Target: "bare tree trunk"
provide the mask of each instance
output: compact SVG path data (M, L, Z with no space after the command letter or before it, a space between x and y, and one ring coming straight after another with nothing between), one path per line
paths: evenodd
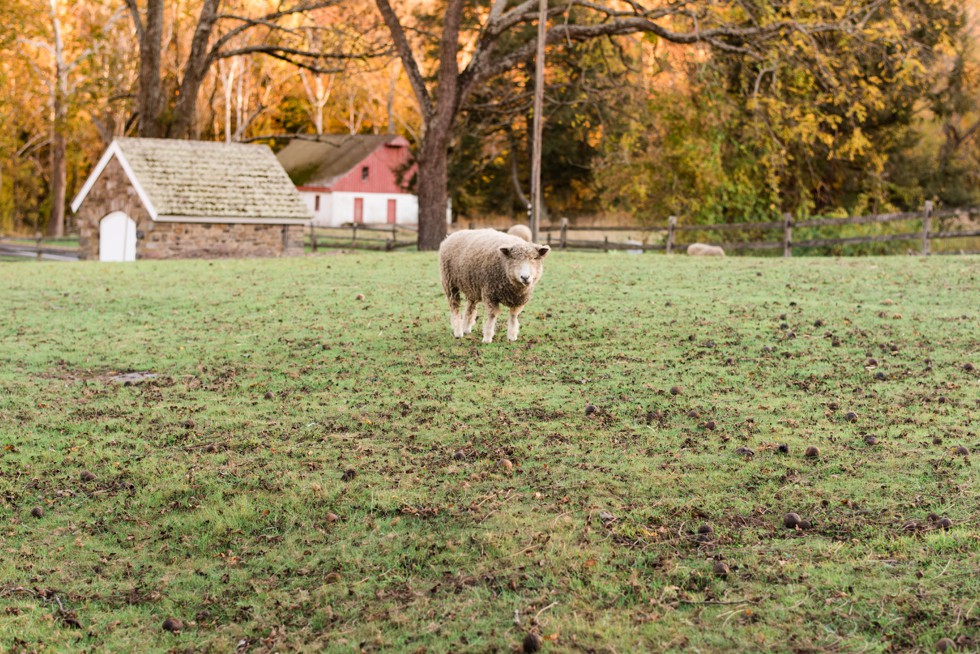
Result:
M397 67L393 66L390 76L386 105L386 110L387 122L386 133L390 134L394 134L394 104L397 84L399 73Z
M330 75L326 76L326 85L323 81L324 74L310 73L300 70L300 78L310 107L307 113L312 121L317 135L322 135L324 128L324 110L330 99L334 77ZM313 77L311 81L308 76Z
M233 86L235 82L238 65L238 58L233 58L228 62L227 67L224 60L218 62L218 77L222 85L224 100L224 124L225 142L232 142L232 106Z
M250 74L247 66L243 66L242 72L237 79L235 87L236 91L235 96L235 123L238 129L243 129L250 103L251 89L250 81L245 77Z
M464 0L450 0L445 9L445 21L440 41L439 60L435 93L429 93L404 31L388 0L375 0L377 7L390 31L398 52L420 105L424 129L418 160L419 229L418 250L437 250L446 233L446 216L448 192L448 150L456 117L461 100L459 63L458 59L460 31Z
M364 122L367 112L365 109L358 107L357 99L358 87L354 86L348 90L348 98L347 127L349 134L354 135L359 133L360 129Z
M532 174L531 179L532 209L530 225L533 243L538 240L538 232L542 216L543 196L541 186L541 169L543 121L544 68L547 12L547 0L539 0L539 10L535 65L535 80L532 149Z
M448 193L447 177L448 173L448 132L438 133L430 130L423 139L418 160L418 182L417 186L419 207L419 227L418 246L419 250L437 250L447 232L446 216Z
M314 121L315 129L317 135L322 135L324 130L324 109L329 99L333 80L332 76L328 78L328 82L326 88L324 88L321 77L317 75L316 80L316 95Z
M211 62L209 44L214 25L217 20L221 0L205 0L192 41L191 47L174 110L174 121L169 134L172 138L191 138L196 136L197 101L200 88Z
M530 211L531 206L520 184L516 155L512 148L510 155L511 180L516 195L520 203Z
M126 0L135 26L139 43L140 61L138 103L139 124L138 132L141 137L163 137L166 130L162 116L163 98L161 75L163 26L164 22L164 0L147 0L145 15L145 22L141 17L136 0Z
M57 7L57 0L49 0L52 20L54 48L55 76L52 88L52 104L53 116L51 146L51 204L48 223L48 233L58 238L64 236L67 170L65 132L67 119L68 75L64 57L64 47Z
M215 26L218 21L222 0L203 0L200 13L183 70L172 113L166 105L161 82L163 7L165 0L146 0L145 21L142 16L138 0L125 0L138 35L140 47L140 92L139 96L140 136L151 137L188 138L197 137L197 106L199 92L209 69L215 59L263 52L295 63L305 57L324 57L322 53L298 51L294 48L267 44L222 51L223 46L250 28L262 26L267 28L277 21L309 11L338 4L341 0L310 0L284 8L280 2L278 8L264 16L254 17L237 17L245 22L227 31L211 43Z
M51 148L51 205L48 226L49 234L59 238L64 236L65 220L66 185L67 171L65 138L63 130L63 117L61 128L56 121Z

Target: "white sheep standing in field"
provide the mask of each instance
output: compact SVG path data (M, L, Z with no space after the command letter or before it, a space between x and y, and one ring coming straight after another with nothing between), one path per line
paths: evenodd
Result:
M518 316L530 300L535 286L543 272L542 259L551 251L549 247L530 243L519 237L492 229L457 231L442 242L439 252L442 283L451 311L451 324L454 336L460 338L471 332L475 323L478 304L482 301L486 306L486 317L483 329L483 343L492 342L501 304L510 308L507 331L508 340L516 341L519 333ZM462 294L466 299L466 312L461 312Z
M526 225L520 224L516 224L509 229L507 233L518 237L530 243L532 240L532 234L530 229Z
M725 256L725 252L720 246L716 246L700 243L693 243L687 247L687 254L691 256Z

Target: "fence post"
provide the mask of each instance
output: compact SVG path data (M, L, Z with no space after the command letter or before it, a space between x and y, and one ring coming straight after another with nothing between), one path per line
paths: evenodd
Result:
M567 236L567 231L569 223L568 219L563 217L560 222L560 248L565 250L566 246Z
M352 248L356 242L357 232L357 224L355 221L352 225L353 232L352 239Z
M933 208L933 201L925 201L923 210L922 231L922 255L927 257L930 253L930 241L931 215Z
M36 249L36 256L37 260L42 260L42 250L41 246L42 240L42 234L39 230L35 233Z
M604 248L604 252L608 254L608 246L609 238L607 234L604 238L604 244L605 242Z
M792 253L792 218L790 213L784 213L783 216L784 221L783 248L783 257L791 257Z
M312 249L314 253L318 251L318 245L316 233L315 228L311 222L310 228Z
M672 215L668 219L668 232L666 246L666 254L670 255L673 253L673 249L675 236L675 230L677 221L677 217Z

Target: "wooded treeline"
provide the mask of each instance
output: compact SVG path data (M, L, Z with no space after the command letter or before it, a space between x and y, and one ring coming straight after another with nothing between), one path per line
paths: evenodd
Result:
M564 216L604 215L636 222L662 223L669 214L704 223L769 220L786 212L799 217L913 210L928 198L952 206L980 202L980 94L975 3L949 0L646 2L549 0L544 137L543 189L548 212ZM420 198L420 247L435 248L444 234L443 209L448 196L457 216L527 216L537 0L45 0L8 0L0 8L0 231L60 233L73 228L64 208L110 140L122 135L242 141L289 134L399 132L412 142L419 167L414 183Z

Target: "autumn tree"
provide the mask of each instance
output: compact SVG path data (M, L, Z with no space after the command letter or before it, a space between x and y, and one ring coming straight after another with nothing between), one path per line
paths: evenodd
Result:
M20 39L23 44L47 55L49 70L43 70L36 53L28 59L47 87L51 114L50 125L50 166L49 170L50 190L50 209L48 227L52 236L61 237L64 233L66 182L66 127L69 96L72 84L68 76L78 61L69 62L66 57L62 23L62 8L59 0L49 0L46 7L50 29L49 39Z
M542 184L546 199L542 217L556 213L562 216L593 214L601 209L600 199L595 192L593 172L606 125L613 124L629 86L639 82L629 69L632 64L623 46L632 48L636 40L623 37L614 42L598 39L557 49L550 55L545 88L543 158L547 163L542 172ZM535 66L532 54L529 59L484 84L474 91L460 113L458 135L454 142L449 163L449 182L454 212L459 216L488 215L506 215L518 220L526 220L530 203L533 103ZM501 43L501 50L506 51L510 45Z
M549 0L545 186L550 206L566 214L622 208L639 217L662 218L671 211L704 221L730 221L789 211L800 213L913 207L926 196L959 205L976 199L980 144L976 31L962 30L958 8L975 7L978 0L864 0L846 5L828 0L676 2L652 6L641 2ZM55 209L74 191L112 137L129 134L251 140L263 134L399 131L417 145L422 248L437 248L444 232L448 177L458 211L520 214L527 200L529 146L537 3L533 0L373 0L357 3L338 0L44 0L8 0L0 5L0 39L0 228L25 232L59 224ZM364 58L387 51L397 60Z
M165 79L164 48L165 0L146 0L141 7L139 0L125 0L138 40L140 57L138 103L139 135L147 137L192 138L196 132L197 102L207 73L217 61L244 56L263 55L289 62L315 72L336 72L336 62L370 53L372 47L366 47L357 55L339 49L311 48L305 36L320 30L335 31L329 26L319 25L314 17L315 12L341 4L341 0L299 0L293 3L273 3L266 13L251 13L247 8L253 3L216 0L203 0L196 18L188 51L171 81ZM246 33L258 33L257 39L243 43ZM298 29L300 21L306 21L305 29Z
M4 125L0 132L0 233L11 231L21 226L24 216L35 208L36 194L32 192L30 202L23 190L26 185L40 177L33 155L44 137L33 134L40 129L40 118L31 97L36 92L41 92L38 80L15 53L23 47L16 40L23 36L24 30L0 29L0 125ZM26 0L13 0L0 3L0 24L26 26L36 13Z
M805 40L792 33L777 36L759 58L714 57L687 63L688 87L662 91L633 105L637 122L609 134L600 179L611 199L661 221L670 213L688 216L697 222L730 222L772 219L773 214L850 213L917 209L926 195L929 163L910 164L923 128L921 117L931 106L934 93L947 86L947 61L962 25L962 11L953 3L903 3L885 5L857 31L827 32Z
M942 83L934 86L929 97L930 107L936 118L934 123L925 127L932 130L926 136L940 142L937 152L933 153L921 147L899 154L908 168L927 179L926 193L952 206L962 206L980 201L980 105L980 55L972 33L964 32L956 42L953 55L941 63L944 73ZM971 25L971 29L980 31L980 25Z
M24 60L43 85L49 111L47 136L49 203L47 230L55 237L64 236L67 186L69 119L79 104L79 91L88 81L88 61L103 47L103 35L111 30L118 16L105 2L67 3L62 0L47 0L44 12L36 17L36 34L19 36L18 40L23 49Z
M425 133L418 153L419 247L425 250L437 249L446 232L444 213L446 205L448 152L461 109L478 86L523 62L535 47L533 38L504 53L497 48L505 37L535 21L538 3L530 0L519 2L496 0L469 5L463 0L449 0L432 7L431 15L442 15L440 28L430 40L409 37L416 32L413 21L424 13L420 8L412 17L397 13L388 0L374 0L410 80L423 117ZM742 57L763 59L767 47L780 37L791 35L815 49L820 49L819 35L835 32L859 34L887 3L883 0L859 2L846 7L824 0L787 4L784 11L771 11L772 3L747 3L739 0L716 2L683 2L664 5L635 2L570 2L551 0L546 42L551 45L640 32L677 44L703 46L717 52ZM424 68L426 51L438 52L427 75Z

